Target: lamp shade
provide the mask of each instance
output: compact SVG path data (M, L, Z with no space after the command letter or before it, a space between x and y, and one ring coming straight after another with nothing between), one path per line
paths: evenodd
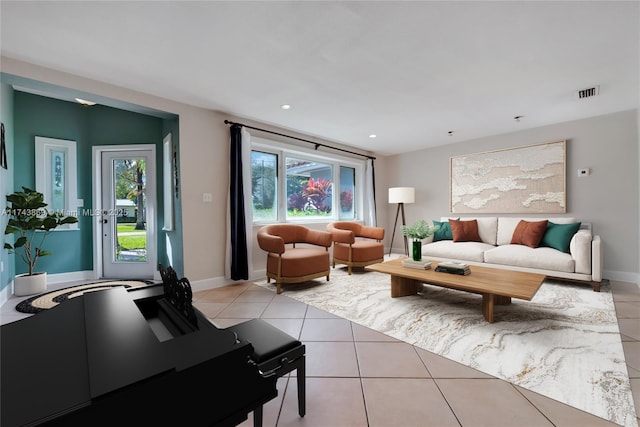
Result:
M388 198L390 203L414 203L415 199L415 189L412 187L395 187L393 188L389 188Z

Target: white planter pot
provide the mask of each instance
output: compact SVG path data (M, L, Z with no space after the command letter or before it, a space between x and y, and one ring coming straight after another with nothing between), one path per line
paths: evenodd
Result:
M17 296L23 296L41 293L46 291L47 285L47 277L46 272L42 272L38 273L34 273L33 275L23 274L15 276L14 281L14 294Z

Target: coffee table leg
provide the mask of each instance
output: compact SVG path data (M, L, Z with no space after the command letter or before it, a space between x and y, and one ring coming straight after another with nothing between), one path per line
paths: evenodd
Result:
M391 276L391 298L407 296L418 294L417 293L418 288L421 283L415 280L392 275Z
M494 310L494 306L496 297L494 294L482 294L483 299L482 302L482 307L483 315L485 319L488 323L493 323Z
M496 295L495 298L495 305L508 305L512 303L511 297L506 296L502 296Z

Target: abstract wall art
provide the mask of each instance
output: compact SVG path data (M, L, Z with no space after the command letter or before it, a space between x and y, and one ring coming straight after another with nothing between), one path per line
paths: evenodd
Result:
M566 140L453 157L450 158L450 213L566 213Z

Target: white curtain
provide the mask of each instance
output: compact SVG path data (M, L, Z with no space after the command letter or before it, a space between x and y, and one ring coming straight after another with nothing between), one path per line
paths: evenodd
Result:
M249 279L251 279L254 271L253 264L253 245L252 206L251 163L251 136L244 126L241 130L241 137L242 145L241 149L243 174L242 174L245 215L247 257ZM232 251L230 234L227 233L226 243L225 264L225 278L231 279L231 251ZM228 192L227 199L226 220L227 230L231 230L230 208L230 195Z
M364 217L365 225L370 226L377 226L376 212L375 193L374 159L368 158L365 167L365 184L364 188L365 208Z

